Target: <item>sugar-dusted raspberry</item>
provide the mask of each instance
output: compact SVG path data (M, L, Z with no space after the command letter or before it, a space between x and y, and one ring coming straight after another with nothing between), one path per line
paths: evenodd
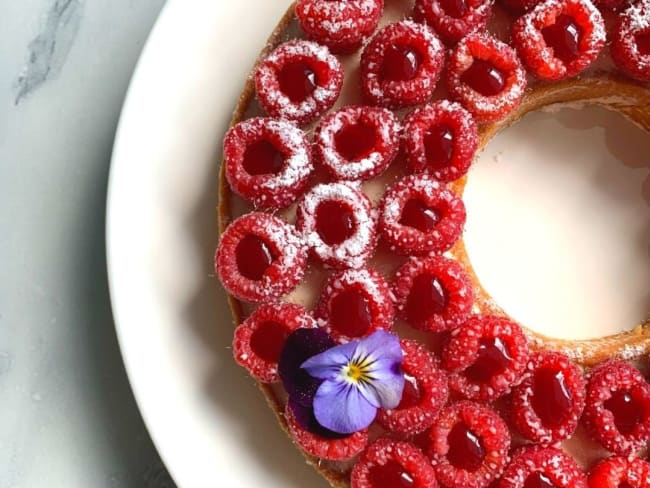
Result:
M329 432L321 432L317 425L312 428L313 432L302 426L308 419L302 419L300 423L295 415L294 408L302 416L309 416L308 409L301 405L291 401L286 407L284 413L290 435L296 444L308 454L317 458L335 461L342 461L350 459L360 453L366 446L368 442L368 430L366 429L344 436ZM317 421L312 417L310 424Z
M610 360L596 366L591 372L587 388L587 403L584 414L585 425L593 438L610 451L620 455L630 455L644 446L650 441L650 386L637 368L622 360Z
M403 133L404 147L408 168L414 172L425 171L441 181L453 181L466 174L474 158L478 145L478 131L477 126L471 114L458 103L441 100L416 109L404 119L404 129Z
M379 330L391 330L394 319L394 309L390 294L390 287L383 276L375 270L368 268L349 269L336 272L331 275L324 286L320 299L314 311L319 323L331 336L340 341L347 341L360 338Z
M233 354L236 361L248 370L251 375L260 381L270 383L277 382L279 378L278 371L278 361L285 342L290 333L299 328L313 328L317 326L315 320L302 306L289 303L277 302L259 306L244 322L235 328L233 344Z
M383 0L341 0L334 2L330 0L298 0L295 9L296 16L301 27L307 34L310 39L327 46L335 53L349 53L358 49L364 39L373 33L377 26L383 10Z
M594 466L589 473L588 479L590 488L646 488L650 487L650 463L639 458L634 458L630 459L622 457L615 456L603 460Z
M512 390L512 416L514 425L525 438L544 446L548 446L571 436L575 430L585 405L585 381L581 369L562 353L546 351L532 354L523 381Z
M393 287L398 312L412 327L436 332L453 329L459 326L466 320L470 313L474 297L474 292L469 277L461 265L457 262L442 256L437 256L426 258L412 258L399 268L395 276Z
M256 117L242 122L232 127L225 136L224 145L224 154L225 174L232 189L241 196L258 208L269 209L283 208L293 203L304 191L313 170L310 146L303 131L287 121Z
M426 348L414 340L403 339L401 343L404 356L402 367L406 381L401 402L395 409L388 410L380 409L377 416L377 420L384 428L393 433L404 436L412 436L424 432L433 425L437 415L448 399L448 384L446 375L438 368L436 359Z
M462 39L452 52L449 60L447 74L447 83L451 95L473 114L478 122L485 122L498 120L504 117L520 104L527 84L525 71L514 49L486 33L473 33Z
M424 22L432 26L435 31L446 44L453 45L469 33L484 30L489 20L492 9L493 0L416 0L414 12L414 19L419 22Z
M574 76L584 70L595 60L605 44L606 37L603 16L590 0L546 0L515 21L512 31L513 44L529 72L538 78L548 80L556 80Z
M498 413L488 406L467 401L460 401L443 409L431 430L428 454L434 467L438 481L447 488L484 488L500 476L508 462L508 455L511 439L507 426Z
M503 474L497 488L588 488L586 475L574 459L559 449L550 447L546 448L531 446L516 451L511 462Z
M460 327L452 331L450 339L444 346L442 357L442 366L450 372L450 387L465 398L484 401L493 400L509 392L512 386L518 383L524 372L529 356L527 339L521 327L509 318L502 316L490 315L480 316L472 317Z
M514 13L520 14L528 11L532 9L544 0L501 0L501 4Z
M424 453L413 444L389 439L381 438L370 444L362 454L352 470L351 477L351 488L398 488L403 487L434 488L438 486L435 476L435 472Z
M316 160L322 164L335 180L366 180L381 174L390 164L398 153L400 141L400 122L390 110L376 107L360 106L347 106L325 117L315 132L314 141L314 153Z
M291 40L279 46L258 65L255 75L255 83L258 101L267 114L301 124L305 124L315 119L331 107L339 96L343 83L343 67L335 56L330 53L328 49L313 42L301 40Z
M307 247L293 226L272 215L259 212L252 212L241 217L231 223L221 236L215 257L215 269L225 289L236 298L249 302L267 302L281 297L293 289L303 278L307 263Z
M431 96L436 86L444 61L444 50L440 41L432 29L425 25L406 20L389 25L380 30L364 49L361 58L361 77L362 91L366 100L372 104L395 108L414 105L424 102Z
M396 252L406 255L425 255L441 253L451 248L461 236L466 219L466 211L462 199L427 174L407 176L388 189L381 202L379 228L382 236Z
M357 184L344 182L317 185L304 195L298 206L296 223L298 230L302 235L315 258L334 268L361 268L373 253L376 241L376 216L370 200L359 188Z
M619 15L612 33L611 54L612 58L618 67L630 77L643 81L650 81L650 0L637 0Z

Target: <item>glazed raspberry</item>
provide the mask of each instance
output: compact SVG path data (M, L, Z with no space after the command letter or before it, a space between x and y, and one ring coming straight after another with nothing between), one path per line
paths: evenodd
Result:
M370 444L360 457L352 471L351 478L351 488L437 488L437 484L434 470L423 452L411 443L398 441L382 438Z
M419 22L424 22L432 26L435 31L447 45L453 45L469 33L476 31L484 30L489 20L492 8L492 0L416 0L414 12L414 19Z
M650 439L650 386L638 369L622 360L610 360L595 367L591 373L587 389L587 404L584 414L585 425L594 439L610 451L620 455L630 455L644 446Z
M395 276L393 287L398 312L412 327L436 332L453 329L462 324L470 314L474 296L474 292L468 276L462 266L456 261L440 256L426 258L412 258L399 268Z
M514 425L526 438L544 446L548 446L571 436L575 430L585 405L585 382L582 372L578 366L572 363L566 355L556 352L540 352L532 354L528 366L528 370L523 381L513 389L512 400L512 415Z
M259 208L270 209L283 208L291 204L303 193L313 170L310 146L303 132L292 124L285 121L259 117L246 120L232 127L225 136L224 145L224 155L225 173L232 190Z
M628 458L614 456L600 462L591 469L588 479L590 488L646 488L650 487L650 463L639 458L627 459Z
M343 82L343 69L336 57L332 55L326 47L305 40L292 40L280 45L265 59L258 66L255 75L255 83L258 101L267 114L301 124L305 124L317 118L334 104L340 93Z
M650 81L650 0L640 0L629 6L617 19L612 35L611 54L612 58L618 67L629 76L641 81Z
M447 82L450 94L475 116L477 122L487 122L501 119L518 106L523 96L526 85L526 74L515 51L507 45L488 34L473 33L463 38L452 52L448 65Z
M370 201L354 183L342 183L318 184L304 195L297 209L297 228L304 237L314 257L332 268L361 268L373 252L376 241L376 217Z
M327 46L335 53L349 53L358 49L364 39L373 33L377 26L383 10L383 0L340 0L335 2L330 0L300 0L296 3L295 12L301 27L307 34L310 39Z
M348 106L328 115L323 119L314 136L314 156L329 172L335 180L367 180L380 174L390 165L399 150L400 134L400 123L392 112L383 108L360 106Z
M436 86L444 60L444 50L438 38L432 30L427 26L409 21L403 21L386 26L380 30L363 51L361 58L361 75L362 91L367 101L374 105L396 108L423 103L431 96Z
M467 401L461 401L443 409L430 432L430 441L428 453L434 467L438 481L448 488L484 488L501 475L508 461L508 452L511 440L507 425L495 411L487 406Z
M527 340L520 326L507 317L489 315L487 316L473 316L461 327L452 331L450 340L443 349L442 360L443 367L450 372L450 387L465 398L484 401L493 400L509 392L512 386L518 383L526 367L529 355Z
M513 44L528 70L539 79L556 80L574 76L584 70L595 60L605 44L605 29L603 17L590 0L546 0L538 5L531 11L515 21L512 31Z
M455 180L466 174L474 158L478 145L478 129L470 113L457 103L441 100L415 110L405 118L403 135L404 141L404 148L408 167L411 171L418 172L425 171L441 181L447 182Z
M437 366L435 357L423 346L413 340L402 340L401 343L404 356L402 367L406 380L405 386L401 402L397 408L390 410L379 409L377 420L384 428L393 433L405 436L412 436L423 432L433 425L437 415L448 399L448 390L447 377Z
M322 294L314 313L320 324L335 339L345 342L365 336L377 330L390 330L393 324L394 316L394 310L390 295L390 288L384 277L375 270L368 268L350 269L337 272L331 275L324 286Z
M498 488L587 488L587 478L583 470L579 467L574 459L559 449L553 448L526 447L519 450L515 455L503 475Z
M396 252L406 255L424 255L441 253L451 248L459 238L462 233L466 218L465 206L458 196L428 175L412 175L404 178L387 190L381 203L379 228L382 236Z
M313 433L303 427L294 414L294 411L288 403L284 413L290 435L298 446L308 454L317 458L335 461L342 461L347 460L357 455L366 447L368 440L368 430L366 429L359 431L347 436L343 436L334 433L330 436L328 432ZM306 410L299 405L293 404L301 414ZM312 430L319 431L318 427Z
M253 212L239 218L229 225L222 235L215 256L215 269L223 285L230 294L241 300L249 302L267 302L281 297L293 289L302 280L307 262L307 249L304 242L298 236L294 227L278 218L268 214L257 212Z
M278 361L286 339L292 331L301 328L312 328L317 326L315 320L303 307L293 304L280 302L261 305L243 322L235 329L233 344L233 354L236 361L248 370L251 375L260 381L270 383L279 381L278 368Z

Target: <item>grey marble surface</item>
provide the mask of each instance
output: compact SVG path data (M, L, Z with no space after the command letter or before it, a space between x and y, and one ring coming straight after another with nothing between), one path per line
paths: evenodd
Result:
M130 76L151 26L163 5L164 0L0 0L0 176L0 488L26 487L162 487L173 486L147 434L128 385L115 336L107 288L104 235L106 186L114 133Z

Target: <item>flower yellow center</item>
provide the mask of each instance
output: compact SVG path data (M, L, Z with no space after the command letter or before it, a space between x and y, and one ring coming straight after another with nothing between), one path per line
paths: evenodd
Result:
M354 358L347 365L342 368L342 375L348 382L356 384L360 383L369 382L372 380L371 371L371 366L373 362L367 357L363 358Z

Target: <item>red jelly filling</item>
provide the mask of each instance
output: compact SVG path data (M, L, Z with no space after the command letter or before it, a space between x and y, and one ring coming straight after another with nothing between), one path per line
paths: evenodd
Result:
M478 436L471 431L464 422L460 422L451 429L448 438L449 446L449 450L447 454L447 459L454 467L468 471L475 471L480 468L483 463L486 452Z
M553 25L543 28L541 32L547 45L553 48L554 56L567 63L577 58L581 53L579 45L582 31L581 29L571 16L564 14L560 14Z
M555 484L546 476L542 473L537 472L529 475L524 484L523 488L557 488Z
M271 143L265 140L260 140L248 146L244 153L242 164L247 173L251 175L277 174L280 170L285 160L284 154L280 151Z
M261 280L267 269L272 263L274 259L273 253L266 242L257 236L253 235L247 235L240 240L236 248L236 261L240 274L249 279L254 280Z
M369 126L361 123L360 124L348 125L344 126L340 131L335 134L334 139L335 148L338 153L346 159L350 161L355 161L367 157L375 148L377 140L375 128Z
M643 34L637 34L635 37L636 47L637 45L637 50L640 54L645 56L650 55L650 33Z
M630 434L634 429L643 419L643 409L628 391L618 391L608 400L604 403L604 407L613 413L615 425L622 434Z
M501 93L505 86L505 78L504 73L487 60L475 59L471 66L461 75L461 80L483 96L493 96Z
M369 476L371 483L374 488L411 488L416 486L412 475L398 462L390 460L386 464L373 466L370 470Z
M495 376L503 372L511 364L512 358L507 346L501 338L497 337L491 338L483 338L480 342L477 360L470 366L466 369L465 374L471 381L485 383L491 380Z
M306 64L302 62L293 62L284 65L278 74L278 81L280 89L292 102L299 103L303 101L313 93L317 86L317 80L316 73Z
M261 358L267 361L276 363L279 359L281 351L288 335L289 331L285 325L270 321L261 324L253 333L250 340L252 350Z
M426 158L428 165L434 168L441 168L447 166L452 159L454 147L454 133L449 125L442 123L434 126L428 130L424 138L424 145Z
M354 289L346 289L335 295L330 304L330 325L338 333L350 337L360 337L366 334L372 323L372 315L369 302L362 293Z
M398 409L405 409L410 408L420 403L422 397L419 385L416 378L408 374L404 374L405 380L404 388L401 401L397 408Z
M423 274L416 277L413 281L413 285L407 299L406 308L406 312L409 322L414 323L420 323L426 321L432 314L439 314L446 308L448 300L447 294L439 280L433 275Z
M463 0L440 0L440 4L443 9L448 16L458 19L463 17L467 14L468 10L467 3Z
M573 403L572 396L567 385L563 372L551 369L545 368L538 371L535 375L533 391L532 404L533 408L542 421L547 426L554 427L563 424L571 413Z
M423 232L428 232L434 229L440 220L439 214L435 210L428 207L421 201L416 199L408 200L404 206L400 220L400 224L409 226L417 229Z
M353 211L346 204L336 201L330 200L322 202L317 208L316 213L316 229L322 240L328 245L334 245L342 243L354 234L356 227Z
M391 44L387 48L384 54L384 60L381 69L381 75L384 80L393 81L407 81L416 77L421 63L421 57L416 50L408 46Z

